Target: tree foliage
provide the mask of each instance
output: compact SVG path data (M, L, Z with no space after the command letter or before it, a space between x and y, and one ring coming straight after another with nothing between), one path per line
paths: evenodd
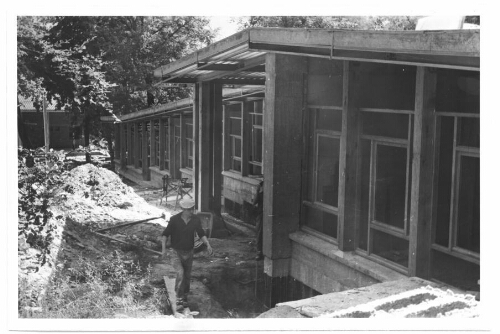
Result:
M88 144L90 134L100 135L99 116L108 111L123 114L146 108L150 102L164 103L189 96L191 92L189 88L178 86L154 87L153 82L153 69L176 60L190 52L211 43L214 37L214 32L208 28L208 19L201 17L122 17L58 16L56 17L18 17L18 94L33 99L36 107L40 106L44 97L57 102L57 107L74 114L83 116L85 140Z

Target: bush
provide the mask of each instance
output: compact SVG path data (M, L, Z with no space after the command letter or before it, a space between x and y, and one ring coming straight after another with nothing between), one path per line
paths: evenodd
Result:
M138 263L123 260L119 254L115 252L112 256L103 258L98 262L89 261L80 257L65 274L61 273L56 274L51 280L46 293L42 298L40 304L41 308L39 312L33 313L28 312L32 297L29 293L22 294L27 291L20 283L19 299L20 303L19 310L21 317L51 318L111 318L120 313L132 315L158 313L158 307L164 304L165 288L160 289L150 286L151 269L150 265L143 270ZM143 301L147 298L148 302Z
M53 233L56 227L57 222L62 221L63 216L54 217L54 215L50 208L52 201L53 193L62 182L63 172L64 174L63 153L54 151L46 154L41 149L31 150L19 148L18 153L18 236L25 239L28 244L33 248L40 250L39 259L39 263L43 266L46 262L47 254L50 254L50 245L54 237Z

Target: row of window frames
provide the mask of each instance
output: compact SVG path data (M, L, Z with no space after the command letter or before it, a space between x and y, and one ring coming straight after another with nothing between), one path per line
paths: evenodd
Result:
M324 198L314 189L314 198L313 202L305 202L306 206L306 213L308 205L312 210L315 206L317 210L323 206L325 207L319 210L325 215L331 216L327 220L333 222L324 227L316 226L312 226L313 229L317 229L326 234L335 238L337 237L337 231L338 227L336 223L337 211L335 197L335 187L330 190L330 194L334 194ZM387 225L387 219L381 218L382 212L376 210L380 207L375 204L373 216L374 218L372 226L376 229L380 229L381 232L388 232L395 237L402 237L407 239L407 216L409 205L409 195L405 202L404 217L401 217L402 210L396 213L399 217L392 216L385 214L391 218ZM479 146L479 118L463 118L455 117L455 121L458 125L457 129L458 145L464 145ZM411 177L408 160L409 155L407 151L407 147L404 146L398 149L404 154L398 154L403 157L400 165L406 165L406 177L403 172L400 178L407 180L399 180L401 184L405 184L405 188L400 189L400 194L394 198L405 198ZM365 131L371 134L379 135L380 127L373 126L377 121L364 116L364 120L365 125L367 120L371 126L368 127L369 131ZM389 150L399 150L392 144L386 145L382 142L380 147L380 151ZM390 114L382 118L385 124L392 124L386 122L392 118L399 116L408 117L408 115L398 115ZM337 141L337 145L340 146L339 138L341 133L337 133L329 137L327 136L323 138L331 138ZM314 222L320 222L324 220L312 216L304 219L307 221ZM325 116L337 115L337 121L341 120L341 113L339 118L339 114L336 115L330 111L322 112ZM324 129L327 123L323 118L323 122L314 122ZM321 151L319 143L321 136L318 136L316 144L318 148L316 154ZM397 137L401 137L401 133L395 132L391 133ZM386 154L387 157L399 156L397 154ZM375 200L381 197L380 194L374 196ZM328 197L332 201L326 202L325 200ZM326 151L335 152L334 148ZM317 177L314 182L313 187L317 182ZM378 131L375 133L371 133L372 130ZM387 166L387 161L382 164ZM379 221L386 221L384 224ZM382 133L382 135L387 135L387 133ZM337 146L337 152L340 149ZM305 217L310 216L308 213ZM342 122L334 122L338 124ZM408 129L412 129L409 125ZM389 177L395 176L385 175ZM375 148L379 147L376 144ZM402 222L405 225L401 226ZM407 118L409 122L411 120ZM399 127L400 129L405 127ZM366 126L363 130L367 128Z

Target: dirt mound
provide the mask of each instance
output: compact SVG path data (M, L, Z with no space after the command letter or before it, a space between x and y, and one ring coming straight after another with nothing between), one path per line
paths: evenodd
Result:
M50 220L53 227L53 239L50 245L46 265L40 266L40 251L29 246L24 238L20 238L18 244L18 273L20 285L20 298L27 298L32 301L32 306L36 308L39 303L49 279L56 268L71 267L71 263L80 256L91 257L104 254L100 249L105 247L101 240L91 236L91 230L118 224L125 221L130 221L161 216L161 210L150 205L142 198L136 194L132 188L124 184L118 175L111 171L91 164L85 164L62 174L63 183L55 192L50 209L54 217L63 216L60 220Z
M54 209L66 215L67 218L82 224L89 224L96 223L100 226L104 226L108 223L145 218L152 216L157 216L161 215L161 211L148 205L144 199L136 194L131 187L124 184L118 175L113 172L103 168L97 167L91 164L86 164L75 168L66 175L64 182L55 196L55 205Z

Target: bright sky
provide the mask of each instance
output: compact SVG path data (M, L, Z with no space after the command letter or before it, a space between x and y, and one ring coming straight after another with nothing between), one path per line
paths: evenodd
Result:
M213 29L219 28L218 34L215 40L217 41L227 37L237 32L237 22L231 22L231 19L237 20L238 17L234 16L211 16L210 19L211 23L210 24Z

